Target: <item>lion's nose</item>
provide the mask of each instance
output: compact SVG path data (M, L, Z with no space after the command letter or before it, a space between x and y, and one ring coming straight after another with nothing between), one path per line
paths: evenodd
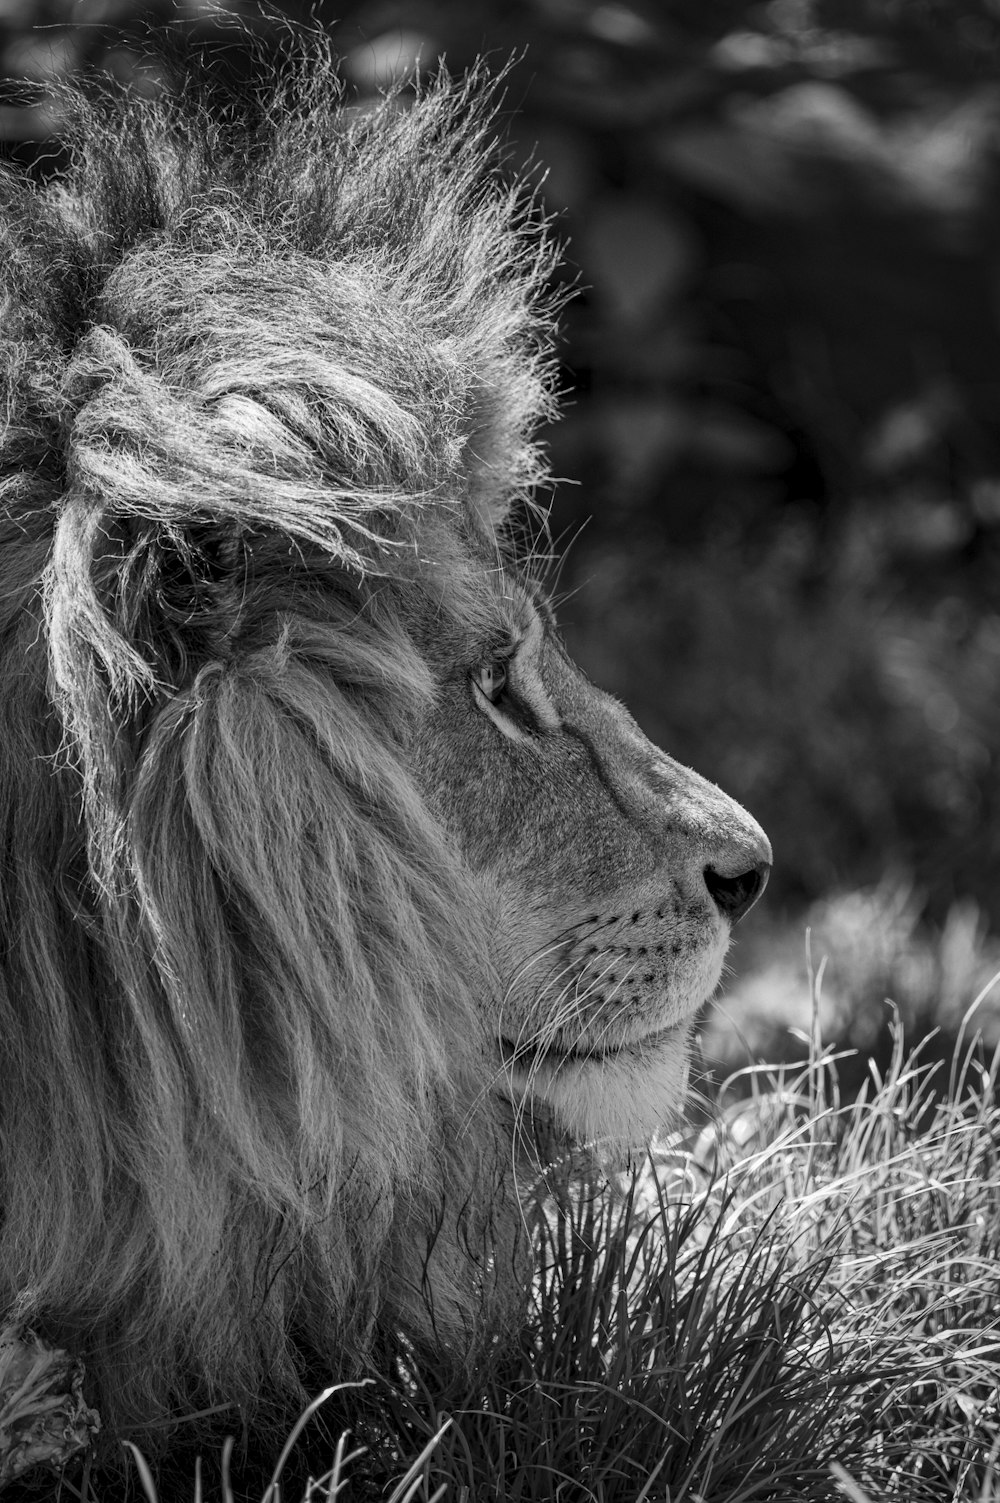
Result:
M704 868L704 879L710 894L722 914L734 924L748 912L763 893L770 871L770 863L762 861L747 870L734 876L724 876L709 865Z

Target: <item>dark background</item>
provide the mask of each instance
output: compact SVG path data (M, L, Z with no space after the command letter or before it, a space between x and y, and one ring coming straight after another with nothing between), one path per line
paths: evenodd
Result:
M885 995L895 997L912 1031L950 1030L1000 961L1000 588L1000 0L733 0L600 3L596 0L378 0L281 7L136 4L134 0L0 0L0 74L37 86L29 97L8 81L0 103L0 147L8 157L51 165L60 129L50 82L90 66L149 90L161 88L195 50L207 55L223 89L241 89L281 41L283 15L329 26L348 83L362 97L445 58L456 72L484 53L498 65L517 53L505 90L511 166L533 160L548 170L541 191L567 245L567 278L577 280L564 320L565 417L552 433L555 537L573 543L558 584L566 638L592 677L627 701L647 733L747 804L771 833L777 862L766 905L747 922L726 1009L709 1018L706 1049L724 1065L739 1058L741 1034L757 1049L782 1052L809 1012L803 933L810 926L813 962L828 954L822 1015L834 1037L884 1051ZM177 49L168 64L159 56L165 27ZM987 1002L986 1035L1000 1034Z

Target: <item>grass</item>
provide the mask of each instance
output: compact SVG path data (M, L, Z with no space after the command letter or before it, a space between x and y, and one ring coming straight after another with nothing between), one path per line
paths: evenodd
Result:
M707 1128L658 1141L646 1164L614 1183L557 1191L538 1223L539 1258L530 1316L513 1348L498 1349L475 1383L455 1384L430 1358L401 1347L391 1380L328 1395L353 1426L307 1486L284 1491L280 1464L264 1503L330 1503L337 1498L412 1503L802 1503L846 1499L850 1503L1000 1503L1000 1109L995 1098L1000 1059L986 1053L968 1018L949 1066L922 1062L927 1042L909 1052L897 1019L891 1065L881 1074L874 1065L855 1099L840 1100L837 1056L814 1030L808 1062L794 1069L755 1069ZM142 1497L156 1499L155 1485L136 1457ZM196 1503L214 1496L193 1483L185 1496ZM237 1497L223 1468L222 1498Z

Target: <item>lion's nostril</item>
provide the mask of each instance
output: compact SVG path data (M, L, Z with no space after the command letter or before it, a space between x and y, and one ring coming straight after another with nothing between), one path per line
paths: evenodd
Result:
M764 861L744 872L731 877L724 876L708 865L704 870L704 879L709 892L721 913L734 924L745 915L764 892L771 866Z

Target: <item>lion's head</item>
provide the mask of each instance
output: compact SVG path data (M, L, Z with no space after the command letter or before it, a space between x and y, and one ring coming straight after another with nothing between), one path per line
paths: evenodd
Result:
M380 1326L398 1326L460 1344L497 1316L515 1261L512 1133L537 1109L580 1138L638 1145L680 1104L690 1019L717 982L732 924L761 891L771 853L758 825L726 796L652 747L619 705L589 684L564 651L542 591L507 538L507 516L540 479L533 429L549 409L550 249L522 194L504 189L489 159L481 86L433 86L411 107L342 112L324 64L311 64L246 128L213 122L196 104L111 97L75 101L72 167L44 189L7 175L0 218L4 311L0 565L0 1317L32 1325L85 1359L108 1427L136 1432L209 1403L296 1394L303 1349L341 1375L361 1365Z

